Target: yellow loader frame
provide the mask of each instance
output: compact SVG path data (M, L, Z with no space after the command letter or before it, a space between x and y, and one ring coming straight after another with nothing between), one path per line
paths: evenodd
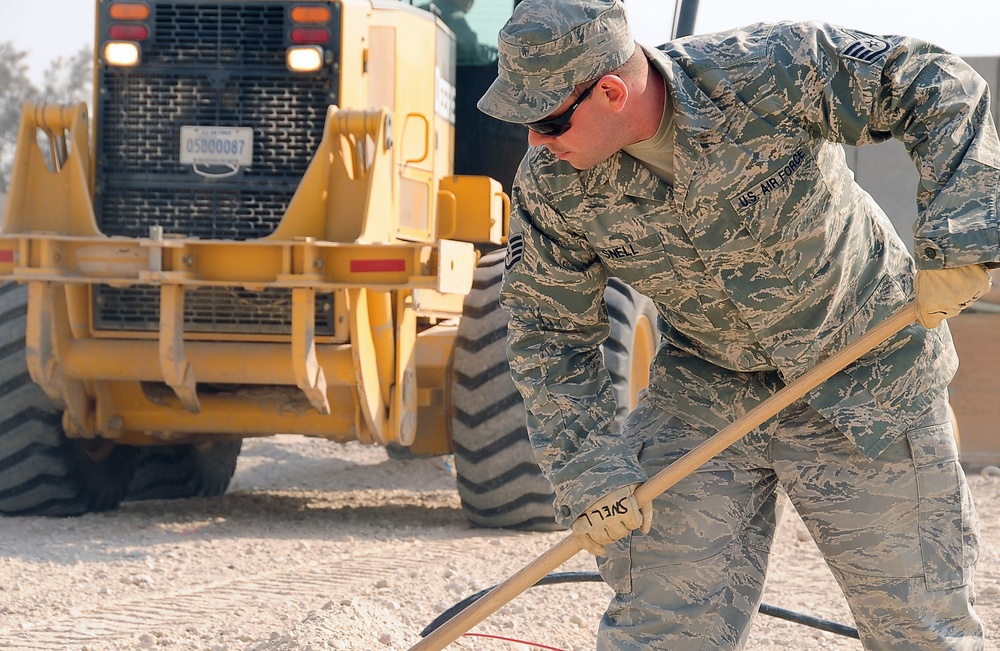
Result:
M391 114L384 110L328 109L322 141L278 228L270 236L252 241L200 240L153 231L148 238L108 237L97 229L92 201L93 181L86 106L37 106L29 102L23 109L7 207L0 234L0 277L28 285L26 354L30 376L64 412L63 426L68 437L101 438L132 445L201 441L208 434L241 438L282 432L382 444L399 443L419 453L440 454L450 452L450 358L464 295L470 291L477 253L472 242L498 246L505 243L510 202L499 183L487 177L449 176L437 182L434 230L429 237L402 240L391 216L398 214ZM184 330L185 289L210 286L291 289L291 336L193 333ZM92 325L90 292L95 283L121 287L142 284L159 287L160 315L158 332L101 332ZM314 328L316 292L334 292L334 336L318 336ZM424 158L429 155L432 129L421 116L408 115L407 123L424 121ZM220 393L199 392L201 384L240 385L240 391ZM49 161L38 145L38 132L46 134L50 147Z

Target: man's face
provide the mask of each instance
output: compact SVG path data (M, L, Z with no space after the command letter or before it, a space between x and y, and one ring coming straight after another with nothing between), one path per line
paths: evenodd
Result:
M601 79L590 86L573 94L547 118L534 124L539 131L528 128L528 141L531 146L545 146L558 158L565 160L579 170L588 169L612 156L620 147L604 126L608 126L607 113L604 109L606 98L601 88ZM558 123L569 114L568 124L562 120L565 131L558 133L561 129L552 129L553 123ZM559 135L545 135L553 131Z

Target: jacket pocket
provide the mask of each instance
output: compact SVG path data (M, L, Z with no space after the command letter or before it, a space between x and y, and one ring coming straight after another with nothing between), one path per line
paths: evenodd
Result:
M778 161L768 170L767 175L756 179L753 184L729 199L730 203L740 216L741 224L751 238L760 244L762 253L773 263L777 273L783 276L798 289L806 287L831 251L841 234L840 230L844 217L838 210L831 191L820 168L820 160L831 154L821 147L816 149L808 144L802 144L794 152Z
M670 315L668 321L687 332L710 332L718 327L707 315L706 304L707 300L698 289L698 281L675 268L659 234L655 233L636 240L612 246L595 247L609 276L620 279L637 291L653 299L658 307L665 307Z

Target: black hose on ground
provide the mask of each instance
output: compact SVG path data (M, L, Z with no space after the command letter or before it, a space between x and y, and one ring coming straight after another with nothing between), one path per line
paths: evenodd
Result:
M762 603L759 608L759 613L811 627L820 630L855 639L860 639L857 629L849 626ZM421 631L421 637L425 637L477 600L492 590L494 586L478 592L465 598L451 607L436 618ZM602 578L595 572L563 572L548 574L531 587L563 583L590 582L601 582Z

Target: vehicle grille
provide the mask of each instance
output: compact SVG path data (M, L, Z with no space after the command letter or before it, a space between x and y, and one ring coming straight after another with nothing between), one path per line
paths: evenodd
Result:
M103 202L104 209L117 214L117 228L113 234L135 237L149 237L148 227L152 224L162 225L165 233L182 233L187 236L205 239L222 239L243 240L264 237L273 231L294 191L287 188L276 188L268 192L240 187L221 189L192 187L188 185L177 186L145 187L140 184L127 183L117 187L107 193Z
M314 74L294 74L285 68L288 3L279 1L213 2L175 0L151 3L150 39L142 43L141 65L131 68L98 67L96 115L95 218L103 234L148 238L151 226L161 226L164 233L204 239L250 240L267 236L275 230L321 140L327 107L338 102L336 65ZM289 327L288 293L214 289L189 292L185 321L192 331L275 332ZM228 178L206 178L179 162L181 126L252 127L254 140L252 163ZM95 293L95 321L98 326L115 329L157 329L158 293L153 289L103 287ZM333 41L327 49L339 53L339 43ZM335 39L340 29L330 26ZM339 4L327 4L336 13Z
M269 288L259 292L234 288L212 287L186 289L184 299L185 304L184 327L185 332L202 333L215 332L288 335L291 331L291 289ZM159 289L149 286L135 286L124 288L114 288L102 285L94 285L95 328L102 330L129 331L157 331L159 322ZM334 332L333 297L330 293L316 295L316 334L333 336Z
M221 66L246 68L258 66L284 68L285 18L287 4L251 2L239 3L177 3L157 2L155 8L152 46L144 51L144 60L147 64Z
M331 103L329 79L289 79L287 74L228 75L224 81L213 80L207 73L185 74L165 71L155 77L106 74L103 85L115 106L101 105L100 130L101 173L109 179L130 175L175 176L180 179L202 180L188 166L178 163L181 125L254 127L254 153L252 166L243 170L234 182L251 177L277 178L293 186L305 170L321 140L327 107ZM213 181L212 185L226 185L224 181Z

